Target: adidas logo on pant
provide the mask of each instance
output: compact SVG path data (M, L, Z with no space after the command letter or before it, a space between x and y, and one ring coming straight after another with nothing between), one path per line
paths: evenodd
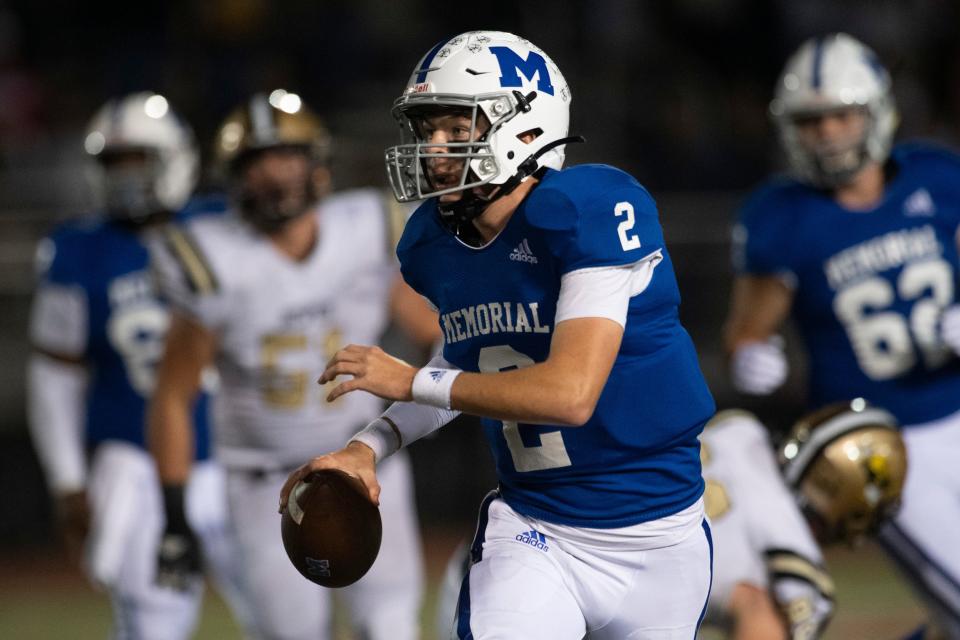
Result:
M533 254L531 250L527 239L525 237L519 245L513 249L509 256L510 259L514 261L521 261L533 264L537 264L538 260Z
M546 539L545 535L535 530L524 532L515 536L516 541L532 546L545 552L549 551L549 547L546 543Z

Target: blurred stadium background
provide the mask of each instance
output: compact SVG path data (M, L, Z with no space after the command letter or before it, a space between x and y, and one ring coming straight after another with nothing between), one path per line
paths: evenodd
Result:
M91 201L83 170L82 131L88 117L106 98L145 88L164 93L194 127L206 153L213 130L230 108L253 92L281 87L296 92L326 117L337 138L334 170L338 186L385 185L381 151L397 137L388 109L416 60L438 39L472 28L501 29L520 33L551 53L574 89L572 132L583 134L589 143L569 149L569 162L607 162L629 170L656 195L684 297L681 313L699 348L702 363L720 407L743 406L756 410L778 433L800 414L802 362L795 355L791 385L763 403L737 397L724 378L719 336L729 290L728 231L744 191L780 164L766 111L771 88L785 57L807 36L844 29L874 47L891 71L902 116L899 138L933 138L951 146L960 142L960 4L955 0L657 0L501 1L459 6L422 0L387 2L371 0L221 0L127 3L0 0L0 309L0 638L102 638L108 626L108 605L67 562L55 538L46 490L26 431L23 385L34 244L56 221L85 213ZM466 421L413 448L421 519L434 584L453 545L472 530L475 506L495 481L479 430ZM834 551L828 555L839 582L839 608L829 638L899 637L922 616L873 546ZM213 599L206 607L201 638L236 637L223 605Z

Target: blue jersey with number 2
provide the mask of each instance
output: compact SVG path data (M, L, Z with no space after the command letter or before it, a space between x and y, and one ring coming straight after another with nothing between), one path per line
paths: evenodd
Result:
M580 428L484 420L485 434L493 451L504 499L518 512L561 524L602 528L622 527L672 514L694 503L703 492L697 436L715 408L699 367L695 350L678 317L679 292L652 198L631 176L606 165L583 165L561 171L550 170L516 210L499 236L482 248L469 248L439 224L436 200L425 202L409 220L397 251L407 283L438 307L446 360L469 372L496 372L544 361L549 353L562 275L580 269L631 265L658 251L664 256L646 289L631 299L621 348L592 417Z
M890 410L905 425L924 423L960 410L960 361L939 338L939 321L943 308L956 303L958 263L957 232L960 225L960 157L930 146L905 145L895 148L890 160L896 172L887 185L882 202L869 211L846 211L827 194L789 180L778 180L760 189L746 205L741 217L745 243L739 265L744 272L760 275L784 274L796 284L793 312L809 353L809 399L813 406L860 396Z

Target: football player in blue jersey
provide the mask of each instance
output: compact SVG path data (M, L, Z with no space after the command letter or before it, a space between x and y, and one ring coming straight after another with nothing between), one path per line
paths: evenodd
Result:
M281 495L282 506L297 482L313 469L336 467L362 478L375 502L380 491L374 465L462 412L484 416L484 430L495 457L500 484L483 502L452 633L459 638L577 639L582 638L693 638L702 615L711 580L712 545L703 507L698 435L715 410L690 339L678 320L679 293L653 199L634 178L608 165L584 165L561 171L568 134L570 90L560 71L541 49L509 33L476 31L439 42L420 61L392 111L403 131L403 143L386 151L388 173L399 201L428 198L408 221L398 251L405 280L439 310L444 352L419 371L374 347L348 345L330 360L321 382L347 375L329 394L329 400L360 389L397 402L337 452L313 459L291 475Z
M756 191L744 207L735 238L736 281L725 335L735 385L747 393L768 394L784 382L788 365L777 332L789 314L795 319L809 356L809 404L818 405L857 395L890 410L903 426L909 462L901 512L879 535L884 545L941 620L951 637L960 637L960 560L955 541L960 522L960 477L954 469L960 449L960 318L956 298L960 217L960 157L929 145L891 145L897 119L889 75L869 48L844 33L810 39L788 60L770 108L794 175L773 180Z
M166 306L153 285L145 239L184 206L196 183L198 159L192 133L161 95L145 92L110 100L95 114L86 132L85 145L104 211L100 218L64 224L42 241L38 253L40 278L33 305L30 334L34 350L29 360L28 381L30 429L56 505L63 533L94 584L108 589L115 609L113 638L187 638L195 628L202 594L202 579L157 585L156 549L164 524L159 481L145 446L145 401L151 393L169 319ZM229 600L239 605L229 538L224 535L225 497L222 471L209 459L205 397L194 406L199 428L195 445L198 462L185 498L193 526L203 542L205 559Z

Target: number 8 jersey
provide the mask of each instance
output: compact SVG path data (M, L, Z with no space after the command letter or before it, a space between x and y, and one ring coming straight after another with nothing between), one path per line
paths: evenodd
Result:
M714 411L714 403L700 371L695 350L678 317L679 293L652 198L632 177L607 165L583 165L559 171L549 169L512 215L502 233L480 249L464 244L441 224L435 199L425 202L408 221L398 249L404 279L439 310L445 360L468 372L496 372L547 360L555 324L562 276L583 270L638 266L653 260L657 265L648 281L630 299L621 347L592 417L580 428L483 420L485 434L494 454L503 498L515 511L554 523L597 528L624 527L670 515L693 504L703 493L697 436Z
M960 405L960 362L939 338L939 319L944 308L955 303L958 265L957 232L960 225L960 159L946 151L927 146L903 145L893 150L889 166L895 172L889 177L882 202L873 209L858 212L844 209L826 193L787 179L773 181L759 190L745 205L735 236L735 267L748 275L782 275L795 290L793 312L809 354L809 404L816 406L860 396L892 411L904 425L924 423L955 412Z
M91 384L86 394L83 441L88 453L105 441L122 441L145 448L144 416L147 400L153 392L156 367L162 357L164 340L169 322L167 303L157 290L149 268L148 246L153 229L139 230L115 221L92 219L65 223L42 241L38 249L38 266L40 273L31 320L31 341L35 347L52 354L76 359L89 368ZM194 448L198 461L208 458L208 397L203 393L193 411L196 424ZM180 214L180 221L197 212L185 211ZM196 209L204 214L204 201Z

